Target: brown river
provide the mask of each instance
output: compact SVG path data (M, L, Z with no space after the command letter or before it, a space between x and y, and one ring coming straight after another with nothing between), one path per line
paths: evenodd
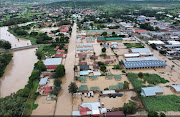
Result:
M0 97L4 97L9 95L14 92L22 88L27 84L28 78L30 76L33 69L34 63L37 62L37 58L35 54L35 48L33 49L28 49L19 51L11 52L13 53L13 57L11 61L8 66L7 66L4 74L0 79ZM0 27L0 38L1 40L5 40L10 42L12 46L12 48L21 47L29 45L31 45L31 43L30 41L25 39L17 38L13 35L8 32L8 27Z

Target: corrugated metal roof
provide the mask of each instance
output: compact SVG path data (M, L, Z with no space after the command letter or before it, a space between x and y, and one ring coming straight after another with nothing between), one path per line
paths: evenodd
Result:
M91 50L95 50L92 48L76 48L77 51L82 51Z
M150 49L148 48L131 48L131 51L134 53L151 53Z
M136 68L151 67L162 67L166 66L166 63L164 61L158 60L154 60L140 61L127 61L123 60L123 65L124 63L125 68Z
M45 60L44 63L46 66L49 65L57 65L61 64L62 58L49 58Z
M46 84L48 79L49 78L41 78L39 84L40 85Z
M180 85L171 85L175 90L179 92L180 90Z
M158 93L163 93L163 90L158 86L154 86L156 87L147 87L141 88L142 90L141 95L146 96L155 96L157 92Z
M126 61L141 61L154 60L158 60L158 58L153 56L149 56L151 57L145 57L131 58L126 58Z

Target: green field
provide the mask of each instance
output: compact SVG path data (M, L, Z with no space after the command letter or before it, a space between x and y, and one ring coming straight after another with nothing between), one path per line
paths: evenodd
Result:
M38 51L42 52L42 57L45 58L45 56L50 56L55 55L56 51L53 49L56 47L54 47L50 45L51 46L40 46L38 49Z
M144 45L143 47L141 43L122 43L128 48L144 48Z
M180 96L172 95L167 95L163 96L159 96L147 97L143 97L143 101L148 112L149 111L180 111Z

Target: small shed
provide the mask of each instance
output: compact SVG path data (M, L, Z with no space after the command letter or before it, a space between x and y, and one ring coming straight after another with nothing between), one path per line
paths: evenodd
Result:
M162 94L163 92L163 91L159 86L155 86L153 87L147 87L141 88L142 90L141 95L146 97L149 96L156 96L158 94Z
M176 93L180 93L180 85L171 85L171 87Z
M110 84L109 89L114 90L120 89L119 88L119 86L117 85L111 85Z
M86 82L87 81L86 78L87 77L81 76L79 78L80 83L81 82Z
M89 70L89 65L80 65L80 70Z
M81 85L79 88L80 93L81 92L86 91L88 91L88 86L86 85Z
M106 79L110 79L114 78L114 75L106 75L105 77Z
M90 87L91 92L92 91L97 91L101 89L97 86L93 87Z

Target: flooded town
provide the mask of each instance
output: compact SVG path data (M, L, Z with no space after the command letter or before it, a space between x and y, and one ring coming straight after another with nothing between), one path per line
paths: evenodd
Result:
M74 1L46 0L31 0L24 1L20 0L8 1L2 1L0 9L0 107L0 116L50 116L54 117L59 116L78 116L123 117L128 116L141 117L157 117L180 116L180 15L180 1L144 1L134 1L112 0L108 1L104 0L91 0L87 1L81 0Z

